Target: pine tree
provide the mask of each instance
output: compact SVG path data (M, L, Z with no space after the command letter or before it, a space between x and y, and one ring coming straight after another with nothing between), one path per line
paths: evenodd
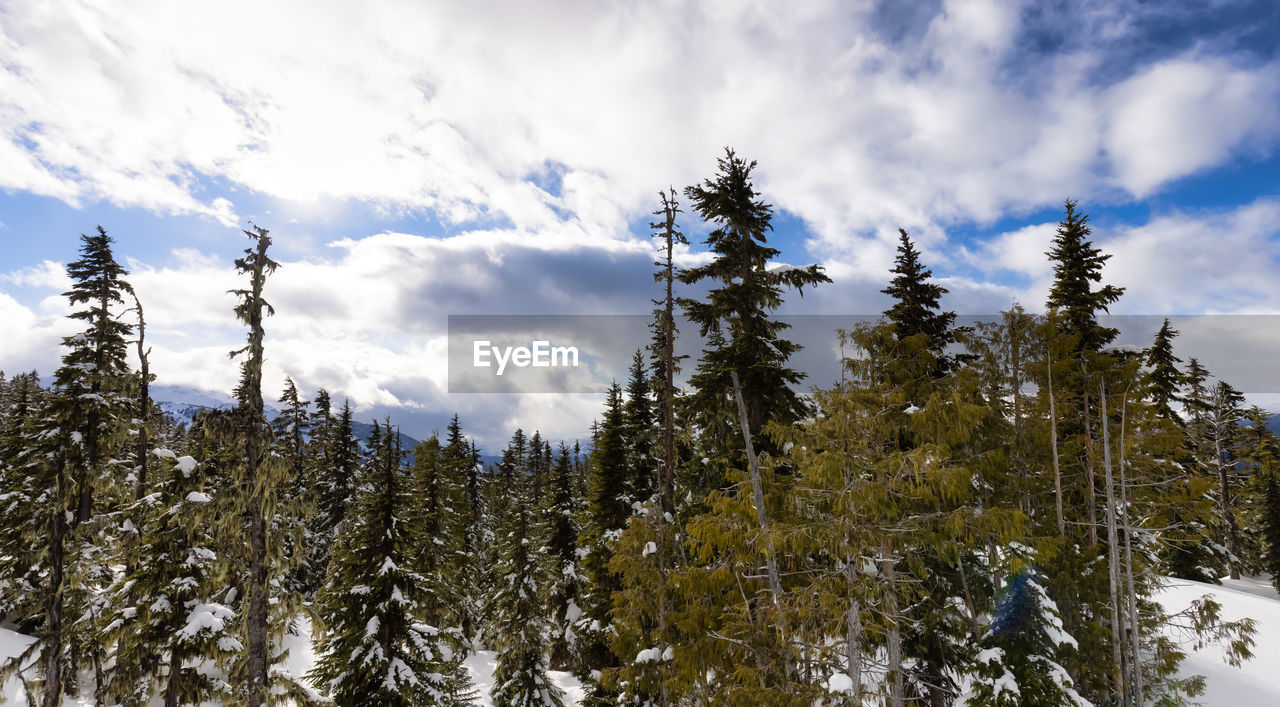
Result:
M588 581L582 600L582 613L577 631L580 637L580 659L579 674L586 677L614 671L619 661L610 651L608 635L613 594L619 587L618 577L609 569L615 543L632 512L628 502L628 451L625 445L626 419L621 389L615 382L609 389L604 417L599 426L597 440L590 456L586 519L579 543L585 554L581 564ZM612 690L609 675L602 682L593 679L593 697L601 699Z
M1209 416L1209 439L1203 446L1213 448L1212 469L1219 482L1218 497L1222 539L1228 555L1228 573L1231 579L1239 579L1242 547L1237 516L1238 512L1235 484L1235 461L1232 445L1241 417L1242 394L1225 381L1219 381L1214 389Z
M527 485L516 492L509 531L502 542L497 574L499 584L486 612L493 617L497 664L494 671L494 683L491 694L494 704L499 707L563 706L563 692L551 682L548 674L546 641L548 626L542 597L550 580L541 545L543 530L533 513Z
M758 435L767 421L792 422L801 418L806 408L794 388L804 376L787 366L787 360L801 347L781 336L789 326L768 316L781 305L783 289L793 288L802 293L804 287L831 281L819 266L769 269L770 262L780 251L766 245L766 233L771 230L772 207L759 198L750 177L756 163L743 160L727 147L724 157L718 160L719 174L685 190L685 194L699 215L714 226L705 242L716 256L710 263L681 272L680 282L693 285L709 280L714 284L704 301L682 298L678 300L687 317L698 325L701 335L727 328L727 346L703 351L706 377L690 397L690 406L699 416L723 416L730 389L729 372L736 371L741 379L750 430ZM764 451L772 451L763 435L756 443Z
M134 571L118 580L108 591L108 610L101 619L100 640L118 645L111 676L99 698L111 704L143 705L155 695L163 694L166 707L232 698L231 687L222 679L186 664L197 665L203 660L217 666L243 647L235 636L234 611L217 597L224 587L224 569L218 555L213 519L216 510L198 460L190 456L178 457L168 449L154 450L162 465L153 491L125 509L125 527L141 533L136 543L130 545Z
M921 334L926 337L928 350L939 360L939 373L945 371L952 363L943 354L945 347L956 339L952 327L956 315L953 311L940 311L939 299L949 290L931 281L932 272L920 262L920 252L916 250L906 231L899 228L900 240L892 272L894 276L889 286L880 291L894 298L894 304L884 314L895 327L895 334L900 340Z
M650 397L650 382L641 350L637 350L634 355L628 378L624 408L624 443L629 451L628 495L632 503L646 503L656 490L656 467L653 455L653 402Z
M309 402L301 399L293 379L286 376L284 388L278 401L282 407L280 414L271 422L274 434L274 454L282 465L285 476L280 494L290 501L297 517L277 517L279 522L299 526L281 534L285 544L282 550L288 564L295 566L295 570L289 573L287 585L294 592L307 593L307 588L300 578L311 558L310 548L313 542L309 529L302 519L313 517L315 504L310 469L310 458L307 440L312 431Z
M1104 311L1123 294L1125 289L1108 284L1094 291L1091 283L1100 282L1103 265L1112 257L1094 246L1089 239L1092 230L1088 225L1088 215L1076 212L1077 202L1067 199L1064 205L1065 214L1058 226L1052 249L1046 253L1054 264L1054 280L1049 293L1048 307L1062 311L1063 333L1076 339L1077 351L1097 351L1114 339L1119 331L1098 325L1096 318L1097 311Z
M547 553L554 565L548 592L551 633L550 664L554 669L569 670L574 667L578 650L578 639L573 626L582 611L578 605L583 581L579 568L578 545L578 498L574 492L573 465L569 448L562 442L551 474L548 505L546 511L548 532Z
M976 707L1019 707L1029 705L1082 707L1091 704L1078 693L1073 682L1062 665L1062 655L1075 649L1078 642L1064 629L1057 607L1043 587L1043 580L1031 569L1022 569L1011 577L984 638L969 687L955 704Z
M1276 479L1280 471L1274 467L1264 474L1263 521L1262 526L1265 545L1264 565L1266 570L1272 577L1272 585L1280 592L1280 479Z
M84 323L84 331L63 339L65 350L46 408L41 412L36 431L9 466L19 483L6 489L10 504L9 529L12 543L42 548L33 555L29 549L18 547L12 556L19 561L33 559L40 567L38 576L19 566L14 577L42 578L30 596L10 598L10 602L27 607L40 617L36 640L24 655L7 662L7 673L39 651L41 680L38 686L44 704L60 704L64 692L75 693L75 666L85 657L101 666L101 648L86 635L88 623L67 621L94 609L89 604L110 578L110 548L101 546L94 515L107 504L102 496L114 480L113 462L124 453L131 414L128 393L130 373L125 360L127 339L133 329L112 311L124 302L127 271L115 261L111 248L112 240L100 226L95 235L82 235L80 258L66 266L73 287L65 293L73 310L69 317ZM104 677L100 669L94 672L99 685Z
M482 575L484 566L482 529L483 513L480 496L478 455L470 442L464 435L456 413L448 425L443 455L451 486L450 497L454 507L450 514L451 524L447 532L455 544L453 564L454 568L452 596L448 598L461 634L462 647L468 650L474 637L481 610Z
M344 523L331 560L328 578L318 597L323 628L320 657L308 677L339 704L405 706L428 704L464 704L470 702L470 689L462 666L445 644L437 628L423 622L428 580L413 569L411 526L408 517L413 506L411 478L402 464L398 433L375 423L369 442L369 458L360 474L348 522Z
M1174 355L1172 341L1180 333L1171 327L1166 317L1146 355L1146 364L1149 369L1146 380L1149 395L1160 418L1181 422L1171 405L1178 400L1178 390L1183 377L1176 367L1182 360Z

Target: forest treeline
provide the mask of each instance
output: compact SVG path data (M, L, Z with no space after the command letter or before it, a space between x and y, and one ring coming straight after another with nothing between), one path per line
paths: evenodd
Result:
M846 356L839 381L803 394L804 376L787 363L798 348L773 314L785 297L831 282L819 266L777 268L768 241L773 211L752 185L754 164L727 150L711 179L662 194L652 227L657 247L651 344L635 354L626 385L613 384L582 448L516 430L497 464L486 467L456 415L445 432L407 450L389 418L357 440L351 407L319 389L309 400L286 378L274 420L264 414L263 341L269 324L270 235L259 226L249 230L234 315L247 331L233 409L203 411L183 427L153 405L144 313L103 229L84 237L67 296L82 330L64 340L62 363L47 386L35 372L0 377L0 612L34 643L0 669L0 678L21 680L30 705L57 706L67 694L106 704L227 704L454 705L479 697L463 661L478 649L497 652L491 699L498 705L559 705L565 699L547 671L570 670L582 680L590 705L1133 705L1186 703L1203 689L1203 679L1179 677L1178 665L1189 646L1220 642L1234 662L1250 657L1252 621L1225 622L1208 596L1186 607L1166 607L1153 599L1165 576L1207 582L1280 569L1280 446L1264 412L1193 359L1181 361L1167 320L1145 351L1119 350L1097 316L1124 295L1105 281L1106 254L1093 245L1087 216L1068 200L1049 253L1055 275L1043 316L1014 305L997 321L961 328L906 230L884 290L894 303L880 320L835 333ZM679 269L681 198L708 227L708 264ZM696 362L674 355L679 326L692 327L709 343ZM282 664L310 634L318 659L307 675L290 675ZM677 297L685 285L706 288L704 298Z

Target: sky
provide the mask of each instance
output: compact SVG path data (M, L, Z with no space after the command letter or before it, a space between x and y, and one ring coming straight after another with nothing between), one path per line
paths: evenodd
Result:
M272 2L0 1L0 370L55 369L62 336L69 334L63 265L76 257L80 234L104 226L144 303L157 383L224 394L234 387L238 367L226 356L245 336L232 314L233 260L249 242L240 229L255 224L270 229L280 270L268 281L267 382L292 377L305 392L323 387L370 419L389 414L411 435L429 434L455 412L484 445L496 449L517 425L555 439L581 437L602 406L602 395L448 393L447 316L486 314L645 314L656 290L649 224L661 190L710 178L726 145L757 163L754 184L776 211L770 241L788 264L820 263L834 282L787 299L786 313L838 315L880 312L899 227L909 231L948 293L943 306L964 314L996 313L1016 302L1040 311L1052 272L1044 255L1067 197L1090 215L1095 243L1111 254L1105 281L1128 289L1111 311L1124 314L1280 314L1280 7L1269 0L1130 1L758 2ZM684 266L704 262L707 226L686 208L680 223L693 244L678 255Z

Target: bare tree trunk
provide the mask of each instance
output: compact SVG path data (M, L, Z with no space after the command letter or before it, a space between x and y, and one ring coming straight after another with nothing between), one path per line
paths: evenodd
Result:
M1121 612L1118 538L1115 508L1115 499L1109 439L1109 422L1106 397L1105 381L1100 381L1100 402L1101 414L1100 423L1102 432L1105 486L1109 585L1111 612L1110 620L1112 637L1113 671L1113 683L1116 695L1120 697L1122 702L1127 702L1127 693L1124 675L1123 649L1125 644L1121 622Z
M1140 625L1138 619L1138 611L1131 546L1131 531L1127 498L1126 449L1125 445L1127 402L1128 388L1122 402L1119 462L1121 505L1121 521L1124 538L1124 564L1127 586L1127 603L1131 644L1130 667L1131 675L1130 682L1134 690L1134 703L1139 706L1144 705L1144 681L1142 671Z
M1083 417L1085 441L1086 487L1086 503L1088 514L1088 533L1090 546L1096 546L1098 542L1097 533L1096 488L1096 477L1093 450L1094 446L1090 413L1091 409L1088 388L1086 383L1083 399L1082 413ZM1082 362L1082 374L1084 373Z
M857 557L848 557L846 561L846 575L851 597L846 620L846 673L851 683L854 696L854 704L861 705L862 701L861 668L861 609L856 588Z
M905 700L902 671L902 650L896 590L896 578L893 551L888 539L883 539L882 544L881 572L886 584L886 644L888 667L887 681L889 686L890 707L904 707Z
M1051 353L1047 357L1048 386L1051 428L1051 444L1055 489L1056 517L1059 535L1065 537L1065 528L1064 509L1058 443L1058 437L1056 419L1056 412L1052 373L1052 364Z
M772 538L769 534L769 528L761 477L751 438L751 432L738 378L736 371L730 371L748 463L750 472L759 528L766 541L766 568L774 608L777 613L784 641L789 640L786 634L783 616L783 606L782 589L776 559L776 554ZM784 671L787 682L791 680L791 663L789 657L784 659Z

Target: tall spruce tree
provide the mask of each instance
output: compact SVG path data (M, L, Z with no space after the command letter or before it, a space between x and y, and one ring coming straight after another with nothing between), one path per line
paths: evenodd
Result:
M375 424L368 443L369 456L359 476L348 522L344 523L331 560L328 578L318 597L323 625L321 655L308 677L339 704L413 707L425 704L453 705L470 703L473 695L464 669L436 628L424 622L429 580L414 569L414 542L409 516L414 506L412 478L403 465L398 431Z
M949 367L951 361L943 355L945 347L956 339L952 327L956 316L954 312L940 310L940 298L949 291L931 280L932 272L920 262L920 252L916 250L905 229L899 229L900 239L892 271L894 275L888 287L880 291L893 297L894 303L883 315L894 324L896 336L901 339L923 334L926 338L928 348L939 363L939 373Z
M10 506L9 528L16 560L34 560L40 569L33 575L27 567L17 567L15 577L40 578L30 595L10 598L11 603L28 606L38 617L37 639L24 653L6 664L13 670L39 651L41 680L31 688L40 690L42 704L59 705L65 691L76 691L75 666L85 657L101 665L101 647L77 627L88 624L68 621L94 609L88 605L111 578L109 548L103 546L93 518L108 500L101 497L115 474L115 461L126 452L131 414L128 388L131 376L126 361L127 338L133 329L112 310L124 304L127 271L115 261L109 236L100 226L94 235L81 235L80 258L66 267L73 285L65 294L73 310L69 317L83 323L85 329L62 340L65 351L35 435L9 464L19 483L6 489ZM94 676L101 684L102 672L97 669ZM28 547L42 548L33 556Z
M576 631L580 637L580 661L578 673L592 682L590 699L603 703L614 690L613 677L619 662L609 647L609 626L614 592L619 589L618 577L610 568L615 542L627 523L631 510L628 500L628 451L626 447L626 417L621 389L615 382L609 389L605 411L589 461L586 518L579 543L585 554L581 565L588 582L582 600L582 614Z
M573 464L569 448L561 442L550 479L549 502L546 508L546 523L548 530L547 553L554 566L548 591L551 634L550 653L550 666L559 670L574 669L578 651L578 639L574 629L574 624L581 612L579 605L583 579L579 565L578 543L579 527L579 500L574 490Z
M1173 341L1180 332L1172 328L1168 318L1165 318L1146 354L1148 395L1155 406L1157 415L1164 419L1181 422L1172 405L1179 401L1178 392L1183 376L1176 367L1182 360L1173 354Z
M725 156L718 159L718 175L685 189L685 195L697 213L714 227L704 241L714 255L712 262L680 272L679 281L693 286L708 281L711 285L705 300L682 298L677 300L688 318L698 326L702 336L722 329L727 330L726 346L707 349L703 354L705 378L690 397L690 408L698 416L723 416L731 389L729 374L737 371L741 382L749 426L763 451L772 451L766 437L760 434L768 420L790 423L802 418L806 407L794 389L804 376L786 363L801 346L782 337L789 325L768 316L781 305L784 289L793 289L802 294L804 287L831 281L819 265L770 269L771 262L780 252L767 245L767 234L772 228L772 207L760 199L750 176L757 162L747 162L726 147Z
M523 485L516 491L509 530L502 540L497 575L500 579L487 610L495 625L497 659L491 696L497 707L562 707L564 694L547 675L547 644L548 625L543 598L550 580L543 543L544 529L533 511L528 485Z
M1076 211L1077 202L1069 199L1064 202L1065 213L1058 226L1051 250L1046 253L1054 265L1054 279L1049 292L1048 306L1061 312L1064 333L1076 338L1077 351L1097 351L1114 339L1119 330L1099 325L1096 318L1098 311L1105 311L1122 296L1125 289L1111 285L1105 285L1095 290L1091 284L1101 282L1103 266L1111 257L1092 244L1088 215Z

